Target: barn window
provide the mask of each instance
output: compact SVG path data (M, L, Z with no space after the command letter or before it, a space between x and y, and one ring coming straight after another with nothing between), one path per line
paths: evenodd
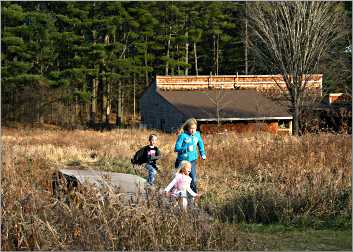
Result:
M278 123L279 128L286 129L288 129L290 127L289 122L288 120L280 120Z

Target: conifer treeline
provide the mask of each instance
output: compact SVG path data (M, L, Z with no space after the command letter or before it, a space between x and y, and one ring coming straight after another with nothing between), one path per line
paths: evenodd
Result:
M136 98L156 74L181 75L218 73L229 74L242 70L242 54L239 3L229 2L96 2L7 2L2 4L2 88L3 119L19 120L64 122L70 124L92 122L107 122L112 111L118 115L118 122L125 114L136 112Z
M64 125L83 125L89 123L118 123L137 114L137 100L145 88L156 75L200 75L245 73L243 34L244 30L243 19L245 11L245 2L117 2L113 1L79 2L29 2L3 2L1 6L2 16L2 120L49 122ZM248 57L249 73L254 71L255 63Z

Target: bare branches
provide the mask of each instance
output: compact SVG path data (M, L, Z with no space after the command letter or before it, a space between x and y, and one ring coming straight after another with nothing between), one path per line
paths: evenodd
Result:
M251 3L251 8L249 8L250 27L254 30L254 35L251 39L252 48L260 57L264 64L271 73L283 75L289 94L289 98L296 112L294 116L298 121L298 115L300 111L310 75L316 72L321 58L327 51L340 34L339 26L340 16L338 11L339 5L333 3L316 1L312 2L261 2ZM294 124L298 129L298 123Z
M215 90L215 95L210 94L212 93L206 92L204 93L213 104L214 104L216 111L217 123L219 127L220 124L221 112L224 107L228 105L231 101L224 101L226 94L225 90L222 87L221 89Z

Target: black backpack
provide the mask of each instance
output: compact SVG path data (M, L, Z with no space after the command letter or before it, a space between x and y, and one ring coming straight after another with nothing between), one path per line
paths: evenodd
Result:
M147 162L145 152L146 147L147 146L143 147L136 152L131 160L131 163L134 165L142 165L142 164Z

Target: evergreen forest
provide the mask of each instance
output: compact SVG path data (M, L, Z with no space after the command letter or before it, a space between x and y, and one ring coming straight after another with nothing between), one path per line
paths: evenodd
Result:
M247 28L247 8L251 8L251 2L217 1L212 2L134 1L55 1L51 2L39 1L11 2L1 2L1 118L3 123L12 122L48 123L69 127L83 126L109 123L120 126L138 121L138 99L156 75L220 75L247 74L277 74L265 72L247 40L248 36L252 31ZM351 2L340 2L343 20L342 25L342 35L339 40L321 62L318 72L324 74L324 87L327 92L342 92L351 93L352 63L351 54Z

